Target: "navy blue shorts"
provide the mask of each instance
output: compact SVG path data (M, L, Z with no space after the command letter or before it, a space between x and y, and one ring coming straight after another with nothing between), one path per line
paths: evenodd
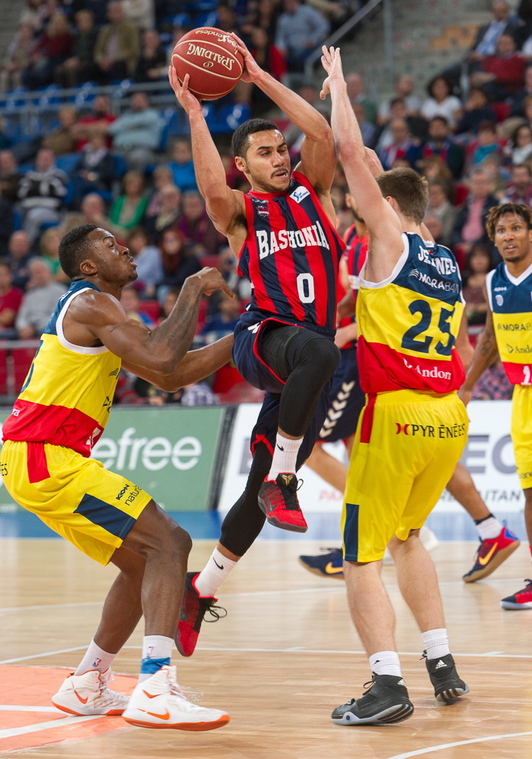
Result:
M356 347L341 350L341 360L333 376L330 394L330 403L325 420L319 434L318 442L335 442L339 440L345 440L355 433L360 413L365 404L365 395L360 387L356 353Z

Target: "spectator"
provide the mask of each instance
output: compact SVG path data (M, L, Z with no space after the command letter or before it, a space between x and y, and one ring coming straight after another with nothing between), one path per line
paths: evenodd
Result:
M414 88L414 82L411 76L402 74L395 78L394 83L394 95L381 103L378 108L377 119L377 124L382 126L388 121L391 116L390 109L391 103L397 98L401 99L404 103L406 110L406 116L419 116L422 100L417 96L413 94Z
M93 15L95 25L98 29L104 25L107 19L107 8L108 0L72 0L71 5L71 11L74 16L81 10L89 10Z
M146 213L147 218L155 216L159 213L161 207L160 192L165 187L174 186L173 174L168 165L159 165L153 170L152 179L153 187Z
M182 213L175 226L183 236L188 251L200 257L206 254L215 254L220 246L225 242L225 237L216 230L207 213L204 200L198 191L189 191L183 194Z
M471 86L483 86L494 101L501 102L518 93L524 87L524 77L526 62L522 56L516 52L516 45L514 37L510 34L503 33L498 40L496 53L485 57L479 65L479 70L472 72L470 76Z
M532 155L532 127L528 122L520 125L515 129L508 146L511 162L514 165L519 165L530 159Z
M161 235L164 230L177 224L181 213L181 193L178 187L172 184L164 186L159 192L160 206L158 213L150 217L147 216L144 224L149 237L157 243Z
M133 75L140 51L139 30L135 24L125 18L121 2L113 0L107 5L107 15L109 23L102 27L98 34L94 52L94 60L96 67L96 78L102 84L107 84Z
M116 116L111 113L111 102L108 96L104 95L97 95L92 104L92 109L90 113L80 118L73 127L73 133L77 140L75 149L77 153L82 150L88 142L92 134L97 133L105 135L107 148L111 148L112 144L112 138L108 133L109 126L116 120Z
M456 179L460 178L463 172L465 160L464 150L462 146L453 139L450 131L448 122L446 118L442 116L435 116L429 122L428 127L429 139L422 148L422 156L424 160L434 155L440 156L450 169L452 176Z
M142 222L148 204L148 200L144 192L144 179L142 174L138 171L130 170L125 175L123 181L123 193L112 203L109 216L112 225L123 232L136 226Z
M201 331L201 333L206 343L212 342L224 336L233 332L236 326L242 310L242 305L240 300L236 295L233 299L224 293L215 302L215 309L207 319Z
M299 0L283 0L283 11L278 18L275 39L275 44L285 57L289 72L303 73L305 62L310 53L321 45L327 36L329 29L329 24L319 12L310 6L302 4Z
M139 91L131 95L129 110L119 116L108 128L108 132L113 138L113 149L124 156L129 168L136 169L143 171L146 164L155 161L155 152L160 144L162 128L162 120L157 110L151 107L148 96L145 92Z
M43 138L39 147L50 149L55 156L68 154L75 152L76 140L74 133L74 129L77 119L77 113L75 108L71 106L62 106L59 110L58 116L59 118L59 127L50 131Z
M454 206L459 204L456 199L456 186L449 168L440 156L432 156L421 160L421 173L426 178L429 183L436 180L442 182L445 187L445 193Z
M527 97L532 96L532 65L527 65L524 76L524 86L516 93L514 93L510 99L511 107L510 117L525 117L524 102Z
M26 0L26 8L23 10L19 19L19 24L27 24L32 27L34 34L38 33L42 30L43 22L43 14L42 12L43 4L42 0Z
M137 226L129 230L126 240L131 255L134 259L137 266L137 282L142 289L142 298L151 299L155 297L157 286L163 279L163 272L161 256L161 252L157 246L150 244L148 236L143 227Z
M66 214L61 223L60 228L62 236L75 227L84 224L94 224L99 227L111 231L122 245L124 241L124 234L122 230L115 229L108 218L106 217L104 200L98 193L89 193L82 199L80 207L80 211L70 212Z
M192 274L200 270L201 266L197 257L192 253L188 254L185 250L185 242L182 234L177 229L169 228L162 232L159 243L163 270L163 277L157 290L157 297L160 303L163 303L168 290L181 287L185 279Z
M254 26L249 30L250 44L250 51L254 58L262 69L266 71L279 81L284 81L287 73L287 66L285 58L282 52L272 41L268 36L267 31L263 28L259 26ZM246 102L250 102L254 116L266 112L271 106L271 101L259 88L254 86L250 83L245 84L251 90Z
M350 101L353 106L358 103L362 105L364 109L366 120L375 124L377 117L377 107L375 103L365 92L364 82L362 76L357 73L350 73L345 77L347 86L347 90Z
M192 151L190 141L184 138L178 138L172 144L172 161L169 162L168 166L172 172L173 176L173 183L183 192L190 190L197 190L197 186L192 158Z
M39 241L39 250L41 258L48 266L52 274L54 280L63 284L69 284L69 279L61 267L58 254L60 242L62 238L61 230L57 227L52 227L45 230L42 234Z
M528 164L514 164L511 171L511 182L507 187L499 204L508 203L522 204L532 208L532 167Z
M468 61L477 63L483 60L487 56L495 54L498 40L503 33L515 34L518 26L518 22L516 18L511 16L509 4L503 0L495 0L492 4L492 18L490 22L479 27L476 37L471 50L468 56Z
M154 0L121 0L124 16L127 20L135 25L139 30L150 30L154 28L155 18Z
M23 213L23 227L33 244L39 235L42 224L46 222L59 223L60 215L67 189L68 176L56 167L54 153L46 148L42 148L37 153L34 170L28 171L21 179L18 195L20 200L20 206Z
M352 107L357 119L365 146L370 148L374 147L377 135L377 128L375 124L367 120L364 106L360 103L355 102Z
M14 223L13 204L8 200L2 196L0 190L0 259L7 255L9 239L14 229Z
M11 267L8 261L4 259L0 259L0 338L4 339L16 337L15 322L16 316L20 308L23 296L23 292L18 288L13 286L13 276Z
M428 134L428 124L425 118L420 116L409 116L404 101L399 98L394 98L390 104L390 119L381 126L376 139L377 151L380 151L389 146L393 141L392 133L390 127L394 119L402 119L406 121L410 135L422 144L427 140ZM359 112L354 107L361 104L355 104L353 106L355 113Z
M29 277L29 263L33 256L30 239L24 231L19 230L12 233L9 239L8 248L8 258L13 276L13 285L21 290L25 290Z
M452 236L453 247L461 268L463 268L464 259L471 249L476 241L486 241L485 221L490 208L498 204L498 200L492 193L492 187L485 171L480 167L472 170L469 178L466 183L469 189L469 193L463 206L458 212Z
M154 326L150 317L142 308L142 304L137 290L135 286L133 284L123 287L120 301L126 313L127 318L140 322L150 328Z
M452 235L456 218L457 210L450 202L446 193L446 186L444 182L440 180L433 180L429 185L429 200L426 212L426 217L434 217L440 222L440 231L437 242L448 247L452 246Z
M72 181L74 188L74 203L76 208L85 195L92 192L102 193L105 198L110 198L116 175L115 168L115 158L108 148L105 137L102 133L94 132L85 146L73 171Z
M245 33L249 35L251 27L260 27L265 31L269 40L273 42L276 38L277 23L280 13L280 3L276 0L262 0L258 3L248 5L249 14L248 19L244 28Z
M143 32L141 50L134 74L134 81L141 83L145 83L159 81L167 73L167 59L166 54L161 44L159 34L155 29L148 29Z
M406 159L411 167L416 167L418 162L421 157L421 150L419 144L411 137L406 119L400 118L393 118L390 123L390 131L392 139L391 144L379 151L378 155L385 170L392 169L397 159Z
M455 128L462 114L463 105L459 98L452 94L452 87L450 81L444 76L438 75L429 82L427 89L429 97L424 100L421 106L421 114L429 121L436 116L443 116L447 121L451 129Z
M486 296L486 278L488 273L493 267L490 249L485 242L476 242L466 256L465 266L463 274L463 295L465 302L465 313L468 325L485 325L488 307Z
M468 97L464 105L464 110L456 128L455 132L467 138L472 138L477 135L480 124L487 121L496 124L497 120L495 111L489 102L488 96L482 87L471 87Z
M22 174L19 172L15 156L11 150L0 150L0 195L12 205L18 201L18 193Z
M490 121L485 121L480 124L478 132L478 138L468 145L466 151L466 163L468 169L483 163L488 156L496 155L500 164L504 151L505 141L498 138L495 125Z
M59 298L66 290L65 286L53 280L52 274L47 264L39 258L33 258L28 265L30 277L20 308L17 315L15 325L19 339L26 339L40 337L47 325Z
M22 86L22 72L29 66L31 53L35 45L34 34L34 30L31 24L25 23L21 23L14 38L7 48L0 72L0 91L4 92L10 89Z
M31 52L29 64L22 73L22 83L30 89L35 89L51 83L53 79L55 68L64 62L70 54L73 39L66 16L60 12L54 12L44 31L37 39Z
M96 42L98 33L94 21L94 14L89 10L82 9L77 12L74 17L76 28L76 32L71 49L71 55L56 68L54 74L55 81L65 88L74 87L80 83L92 79L96 72L93 61Z

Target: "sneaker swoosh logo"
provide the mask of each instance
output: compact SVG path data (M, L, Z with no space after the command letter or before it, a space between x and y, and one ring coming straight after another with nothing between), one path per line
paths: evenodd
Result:
M156 697L160 694L151 694L144 690L142 692L149 698L151 699Z
M478 560L479 564L483 566L487 565L493 555L497 549L499 543L495 543L485 557L479 557Z
M149 715L159 719L166 720L170 719L170 714L167 709L164 714L157 713L153 713L147 710L139 709L139 711L141 711Z
M88 697L82 698L74 688L74 693L78 699L82 704L87 704L88 700Z
M341 567L335 567L333 563L331 562L327 562L329 563L325 566L325 570L326 574L334 575L335 574L343 573L343 566Z

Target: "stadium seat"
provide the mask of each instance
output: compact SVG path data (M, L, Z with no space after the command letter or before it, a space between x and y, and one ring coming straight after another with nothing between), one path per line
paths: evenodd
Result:
M56 158L56 164L57 168L62 170L66 173L70 175L78 163L81 156L77 153L68 153L70 154L58 155Z
M250 116L250 110L249 105L237 103L235 104L229 104L221 107L217 113L212 128L213 133L222 134L232 133L238 126L246 121Z

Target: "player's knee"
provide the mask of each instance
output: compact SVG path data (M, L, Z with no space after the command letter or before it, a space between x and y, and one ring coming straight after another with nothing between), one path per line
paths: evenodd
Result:
M308 343L306 347L306 357L309 364L323 376L332 377L340 360L341 355L339 349L332 341L326 340L316 340Z

